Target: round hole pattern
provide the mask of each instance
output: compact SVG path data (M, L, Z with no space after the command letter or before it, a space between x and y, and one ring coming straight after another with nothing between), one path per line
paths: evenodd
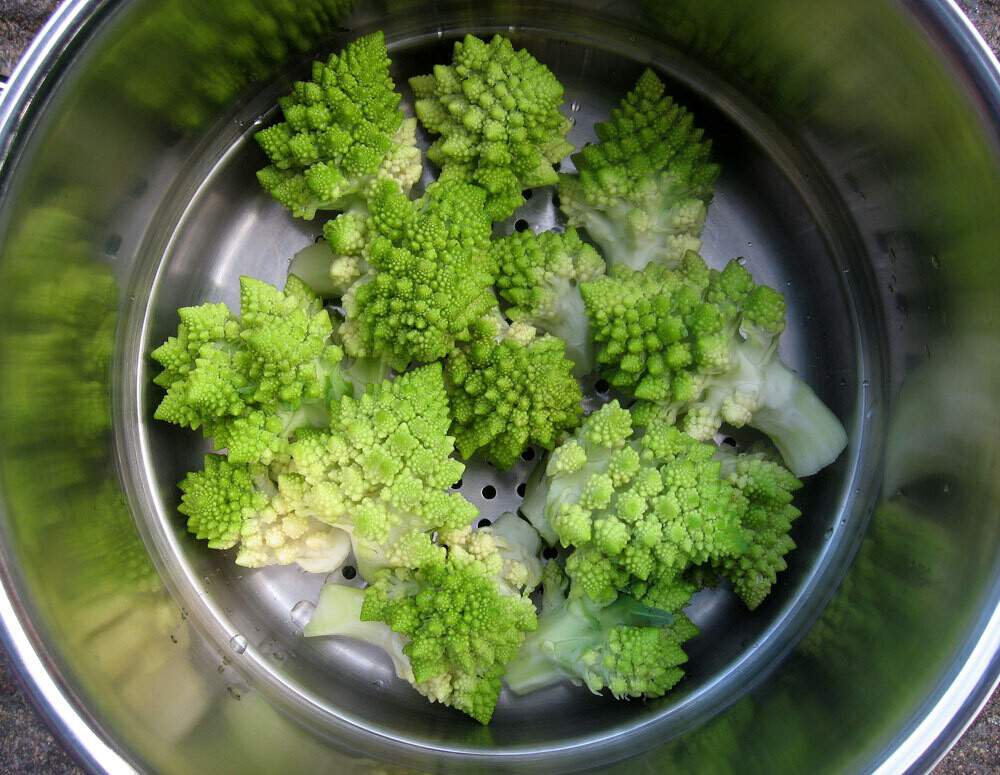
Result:
M342 574L345 579L351 580L355 578L357 574L356 569L352 566L349 565L342 568Z
M528 222L524 219L519 219L515 222L514 227L517 232L523 232L528 230L529 226Z
M608 392L610 388L609 383L603 379L599 379L595 384L595 390L599 393L604 394Z
M492 523L490 519L483 518L478 521L477 527L482 528L489 527Z
M493 485L489 485L484 486L482 490L482 494L485 499L490 500L496 497L497 493L496 489Z
M526 483L522 482L522 483L518 484L516 488L516 492L518 496L523 498L525 494L526 490Z
M534 448L528 448L521 453L522 460L526 461L530 461L534 459L536 454Z
M557 548L549 546L544 549L542 553L543 558L550 560L554 559L558 556L558 552Z
M452 485L452 489L457 490L461 489L464 480L460 479Z

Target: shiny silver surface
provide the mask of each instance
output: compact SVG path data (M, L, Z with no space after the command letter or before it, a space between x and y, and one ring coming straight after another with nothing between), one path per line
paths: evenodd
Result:
M58 726L96 769L384 771L385 766L452 771L623 769L764 772L927 769L971 718L998 674L998 413L1000 322L995 316L1000 200L1000 95L996 66L954 7L945 3L803 2L537 3L359 3L352 16L335 22L335 2L308 3L328 20L314 29L291 27L281 3L137 0L65 5L14 76L0 109L0 279L11 301L0 312L0 469L3 496L1 613L7 640ZM201 454L190 435L154 422L149 349L176 327L176 307L211 299L236 303L236 279L242 272L279 282L293 253L318 235L322 223L294 221L257 189L252 173L261 164L251 133L309 59L370 28L389 38L399 81L447 58L452 39L466 32L506 32L548 64L567 86L567 111L577 121L571 139L580 144L646 64L656 67L711 134L725 170L709 215L704 252L712 264L742 254L755 276L787 294L791 319L782 352L844 420L852 439L847 454L803 490L796 551L772 599L751 616L722 591L701 593L691 609L704 634L691 644L688 676L672 695L657 702L614 703L566 685L523 698L504 697L488 729L428 703L394 679L386 658L345 642L301 639L299 632L323 579L287 567L248 571L187 538L176 512L176 482ZM483 466L465 475L462 489L488 516L515 506L530 463L505 476ZM538 191L517 216L539 230L555 223L550 191Z

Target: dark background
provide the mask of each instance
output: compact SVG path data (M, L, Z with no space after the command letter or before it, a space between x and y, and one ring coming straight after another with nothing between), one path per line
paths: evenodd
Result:
M0 773L82 773L74 759L53 736L34 710L12 673L5 653L0 649ZM991 699L978 718L935 771L935 775L976 775L1000 772L1000 690ZM58 3L53 0L0 0L0 78L9 76L21 53ZM1000 55L1000 0L958 0L994 52Z

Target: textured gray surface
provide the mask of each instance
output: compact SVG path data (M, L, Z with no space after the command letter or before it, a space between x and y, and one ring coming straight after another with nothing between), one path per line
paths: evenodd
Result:
M82 772L72 758L52 736L46 725L31 706L10 670L6 656L0 651L0 773L78 773ZM1000 772L1000 691L991 699L978 718L937 769L934 775L975 775ZM7 78L24 48L58 3L54 0L0 0L0 77ZM958 0L995 52L1000 53L1000 0Z

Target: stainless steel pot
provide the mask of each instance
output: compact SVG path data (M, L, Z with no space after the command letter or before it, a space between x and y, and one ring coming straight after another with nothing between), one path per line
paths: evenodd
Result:
M1000 154L1000 70L953 2L925 0L592 2L360 0L351 14L341 0L74 0L61 7L25 57L0 103L0 425L2 633L39 704L66 741L94 769L179 771L439 771L688 770L702 772L922 771L929 768L968 723L1000 675L1000 410ZM837 464L808 483L791 563L770 603L748 615L723 590L701 594L691 610L704 633L691 647L688 676L674 694L658 702L612 703L566 686L518 700L505 697L489 729L426 702L396 682L380 655L340 642L303 642L298 633L322 580L288 568L245 571L186 537L176 513L176 480L198 457L190 436L153 425L148 350L176 325L175 308L210 298L232 301L238 273L278 280L294 251L314 238L318 225L293 221L256 188L253 130L312 53L330 50L362 31L385 28L399 72L411 74L447 57L449 44L460 33L506 31L551 66L566 84L578 144L647 63L659 69L707 127L725 169L706 232L706 255L714 262L743 254L756 277L785 291L792 320L782 351L847 423L852 444ZM507 476L482 468L466 476L462 489L487 511L514 504L528 464ZM551 192L540 192L520 216L539 229L555 218Z

